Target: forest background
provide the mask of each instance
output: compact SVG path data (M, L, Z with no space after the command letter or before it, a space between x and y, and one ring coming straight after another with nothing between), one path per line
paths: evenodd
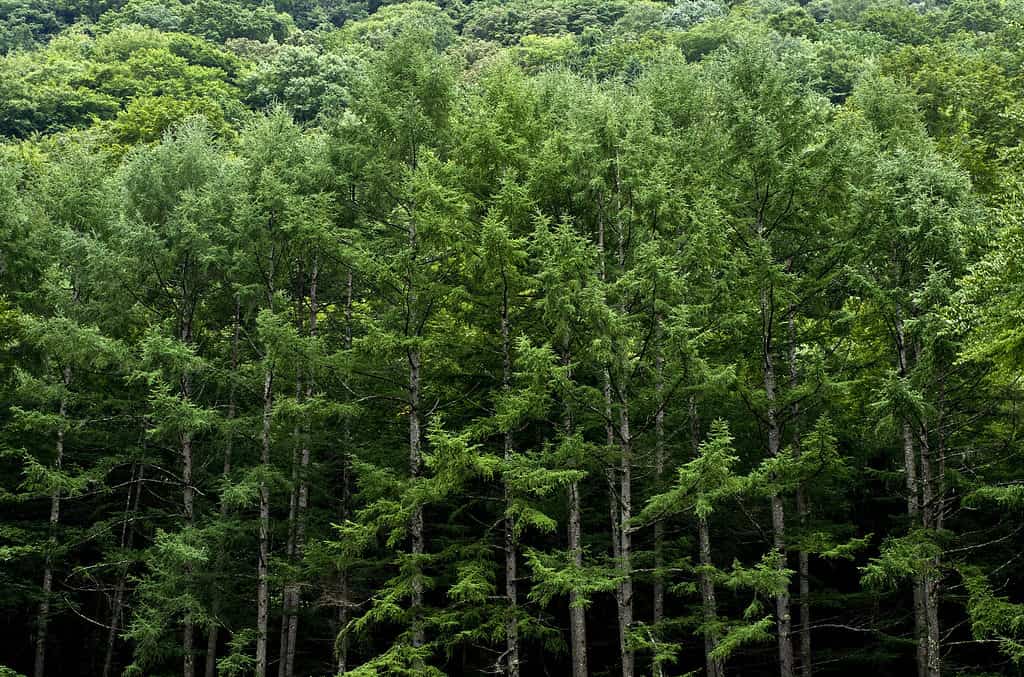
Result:
M781 0L374 2L339 0L0 0L0 666L0 675L613 675L1022 675L1024 658L1024 466L1021 413L1024 352L1024 6L1017 0Z

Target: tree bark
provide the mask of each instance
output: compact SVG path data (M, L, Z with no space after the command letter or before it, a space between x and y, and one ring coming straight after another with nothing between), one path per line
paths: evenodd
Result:
M410 474L414 479L419 477L421 472L420 367L420 352L417 348L407 352L409 368L409 458ZM411 584L411 605L414 611L413 646L418 647L425 643L425 633L420 621L420 611L423 604L423 587L417 564L417 572ZM416 505L410 523L411 551L414 557L418 559L424 552L424 527L423 506Z
M298 496L300 445L299 439L300 435L299 425L295 424L293 431L292 475L291 476L292 488L289 494L288 533L285 552L289 567L294 565ZM290 570L286 570L282 589L282 608L279 645L278 677L287 677L287 657L289 630L294 611L294 581ZM295 395L297 402L301 400L302 392L301 376L297 376Z
M184 432L181 437L183 464L183 499L186 523L190 525L193 521L194 493L192 485L192 441L190 432ZM190 613L186 613L183 623L183 641L182 645L183 657L183 677L194 677L195 673L194 638L194 624ZM185 572L187 578L191 572L191 567L186 565Z
M902 426L903 460L907 497L907 511L911 530L921 526L921 502L912 426L909 419L905 419ZM926 595L925 582L920 575L915 575L913 582L914 620L914 633L916 644L918 677L928 677L929 654L928 649L928 622L926 608ZM898 372L901 378L908 378L910 369L910 357L901 314L897 311L894 322Z
M777 458L780 452L782 431L779 421L776 388L776 374L774 364L772 341L772 330L774 311L770 289L766 286L761 291L762 340L762 362L764 387L767 403L768 449L771 457ZM781 677L794 677L794 656L791 632L791 607L789 591L787 587L778 591L775 597L776 606L778 654L780 673ZM778 491L773 491L771 498L771 508L773 539L773 547L779 555L778 569L786 569L785 511L784 502Z
M295 430L296 445L292 465L292 489L289 512L289 538L287 546L287 554L292 567L297 567L303 557L305 528L304 515L308 502L308 480L307 473L310 457L308 428L302 431L297 423ZM297 642L298 622L298 611L301 595L299 583L292 571L283 590L282 606L283 606L280 650L279 677L293 677L294 665ZM317 289L318 266L315 257L310 272L309 295L310 300L309 337L316 337ZM300 332L303 324L303 301L306 291L303 287L304 270L299 270L296 300L296 319ZM307 374L304 390L301 374L296 378L296 401L312 398L314 384L312 374Z
M517 546L515 534L515 522L511 515L512 492L507 480L504 484L504 495L506 510L504 525L505 565L505 591L508 607L508 617L506 621L506 637L505 672L508 677L519 677L520 669L518 630L517 559ZM502 279L502 292L501 325L503 368L502 375L502 391L507 394L510 390L512 373L509 296L507 276L503 270ZM505 431L503 441L503 454L506 464L510 461L512 454L512 431Z
M269 578L268 574L269 554L270 492L265 478L261 478L259 486L259 545L257 569L257 626L256 649L256 677L266 677L268 664L267 642L268 638L269 594ZM263 406L261 444L261 463L264 472L270 472L271 424L273 402L273 367L269 362L265 367L263 393Z
M42 598L38 607L34 670L34 677L44 677L45 671L46 648L48 637L48 626L51 604L53 572L52 552L57 544L57 536L56 532L59 522L61 506L61 491L58 485L51 493L47 548L45 556L42 586ZM67 414L67 398L66 391L70 384L72 376L71 368L67 365L62 371L62 380L65 392L61 397L59 408L60 421L56 434L54 469L59 473L62 469L65 439L65 425L64 420Z
M305 539L305 515L308 505L309 490L308 479L308 470L311 458L310 445L310 432L307 426L302 437L302 446L299 459L298 480L298 491L296 499L295 529L292 555L295 565L301 564L304 555ZM285 656L285 677L293 677L298 633L298 609L301 592L298 581L291 581L291 614L288 620L288 629ZM310 274L309 293L310 304L309 325L309 336L314 340L317 335L317 319L318 307L317 296L318 274L318 260L314 257ZM315 386L314 374L310 371L307 375L305 387L305 397L307 401L313 397Z
M800 606L800 665L801 677L812 677L813 673L811 638L810 586L809 575L809 553L802 547L798 552L798 578ZM788 355L790 388L796 388L799 380L799 370L797 362L797 337L795 323L794 310L791 305L787 316L788 334ZM796 505L799 525L802 530L807 529L809 518L809 505L803 480L800 480L796 490ZM799 459L802 453L801 442L800 403L795 401L790 409L794 428L792 441L794 458Z
M113 662L124 604L124 598L127 588L128 563L126 562L122 567L115 589L111 607L111 617L103 670L103 677L110 677L113 667ZM144 471L144 465L136 463L132 465L131 476L131 481L126 499L120 546L122 551L131 549L134 535L133 529L130 524L131 516L138 514L138 510Z
M665 462L664 429L665 408L664 395L664 360L660 353L655 358L656 381L655 386L657 409L654 422L655 436L655 486L658 493L665 490ZM656 626L664 619L664 599L665 593L664 582L661 571L664 566L664 523L659 518L654 525L654 544L655 574L652 592L652 621ZM654 668L655 677L661 677L663 671L659 665Z
M938 571L941 561L937 555L930 564L929 571L924 574L922 582L924 590L923 598L926 624L927 660L926 677L941 677L941 644L938 612L939 600L939 584ZM936 479L934 475L932 454L926 423L922 421L919 432L921 464L921 483L923 495L923 527L931 531L937 528L940 498L937 492Z
M409 463L410 475L414 480L421 475L421 429L420 406L421 376L421 353L418 345L407 350L408 374L408 393ZM420 562L418 561L425 551L424 534L424 517L422 505L416 505L410 521L411 553L417 562L416 572L411 584L411 597L410 602L414 616L413 623L412 646L419 647L425 643L425 633L421 623L421 608L423 604L423 585L419 570ZM413 277L413 268L419 247L418 230L415 220L410 220L408 227L408 241L413 257L410 267L406 272L408 288L406 303L406 332L412 331L417 335L415 310L418 298ZM415 156L412 165L415 167Z
M341 635L336 645L337 671L340 676L347 672L348 658L348 637L345 629L348 623L351 603L349 585L349 575L347 567L342 566L339 572L339 598L338 619ZM348 417L345 417L343 433L344 447L341 456L341 519L343 523L349 518L350 479L349 470L349 456L351 445L351 431ZM353 275L351 269L346 274L345 325L343 340L343 350L348 351L352 348L353 329L352 324Z
M631 563L631 532L629 522L631 516L632 442L631 438L628 402L623 394L620 403L620 440L621 460L619 484L619 533L621 539L619 565L619 573L622 578L619 588L618 603L620 652L622 656L622 677L633 677L635 670L635 655L629 644L629 635L633 622L633 589Z
M213 606L213 619L208 628L205 664L205 677L215 677L219 627L217 621L221 602L219 592L215 591ZM230 426L236 415L236 405L234 381L232 381L226 418L229 426L224 449L222 476L226 482L230 474L232 466L233 442L233 433ZM231 361L232 377L233 379L238 367L240 331L240 299L237 295L233 320L233 331ZM227 504L221 499L219 509L222 520L227 517L228 511ZM223 554L218 556L217 569L221 570L223 563Z
M586 612L578 592L571 590L569 595L570 639L573 677L589 677L588 666ZM568 496L569 511L568 522L568 545L573 566L580 570L583 565L580 488L576 480L569 485ZM564 434L567 438L573 435L574 422L571 409L566 404L563 422ZM563 356L563 365L571 371L571 358L566 337Z
M187 430L182 432L180 437L182 464L182 495L185 524L191 526L194 521L193 451L192 431ZM183 677L195 677L194 632L194 624L190 613L186 613L183 622L182 650L183 654ZM192 324L192 310L191 306L183 315L180 337L183 344L190 347L193 341ZM191 375L186 372L180 378L180 397L185 402L190 402L192 389ZM187 580L190 576L192 566L186 565L184 574Z
M698 516L698 534L699 560L701 567L699 578L702 606L702 618L704 625L704 651L707 677L724 677L725 673L724 660L712 655L720 640L719 634L715 628L717 621L717 604L714 580L710 572L714 566L712 556L709 522L707 518ZM700 440L700 421L697 410L695 398L691 395L689 405L691 441L691 447L695 458L699 454Z
M588 665L585 610L578 593L574 590L570 592L570 628L572 655L573 677L588 677ZM581 538L581 506L578 482L573 481L569 487L569 510L568 543L573 565L579 569L583 567L583 558Z

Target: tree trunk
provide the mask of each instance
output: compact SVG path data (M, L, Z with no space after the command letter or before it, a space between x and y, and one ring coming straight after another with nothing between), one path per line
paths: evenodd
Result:
M571 590L569 595L570 639L573 677L589 677L588 666L586 620L586 612L577 590ZM578 569L582 569L583 563L581 516L582 514L579 485L576 480L569 485L568 496L569 511L568 520L568 545L573 566ZM571 409L566 405L563 422L564 434L567 438L573 435L574 423ZM571 360L567 336L564 344L563 365L571 371Z
M941 644L938 612L939 600L939 586L938 571L941 561L937 555L931 563L928 572L924 574L922 583L924 590L923 598L926 624L927 660L926 677L941 677ZM932 453L926 423L922 422L919 435L921 463L921 483L923 494L923 527L931 531L937 528L937 517L939 513L939 501L933 467Z
M654 421L655 435L655 486L658 494L665 490L665 462L664 429L665 408L664 393L664 361L660 351L655 359L656 382L655 387L657 408ZM664 523L659 518L654 525L654 546L655 572L652 593L652 620L655 627L664 619L664 597L665 593L664 582L661 571L664 566ZM653 668L654 677L662 677L663 673L661 665L657 664Z
M421 472L420 391L420 353L418 349L408 350L409 378L409 458L410 474L414 479L419 477ZM417 562L417 572L412 582L411 605L414 611L413 647L421 647L425 641L425 633L420 621L420 611L423 604L423 586L419 574L419 562ZM424 554L424 527L423 506L416 505L410 523L411 551L415 559Z
M811 642L811 625L809 573L809 554L804 548L798 551L798 577L800 608L800 661L801 677L812 677L813 673ZM790 388L796 388L799 380L799 371L797 363L797 340L794 311L791 305L787 316L788 334L788 353ZM799 525L802 530L807 530L809 517L809 506L803 480L800 480L796 490L796 505ZM801 443L800 406L798 402L793 402L791 412L794 429L792 441L794 458L799 459L802 453Z
M699 557L702 570L699 577L702 602L702 619L705 626L704 634L704 648L706 668L708 677L724 677L724 661L712 655L717 647L719 640L718 632L713 628L717 621L717 604L713 578L710 573L710 569L714 566L711 555L710 532L708 521L705 517L698 517Z
M182 494L185 524L191 526L194 521L193 449L192 431L187 430L181 433L182 479ZM190 613L186 613L183 622L182 650L183 654L183 677L195 677L194 634L194 624ZM184 315L181 324L180 340L187 346L191 346L193 340L192 327L192 310L188 309ZM184 372L180 381L180 397L186 402L190 401L192 387L190 374ZM187 580L190 576L191 566L186 565L184 574Z
M113 662L124 604L124 598L127 587L128 562L123 565L116 585L111 607L111 617L103 670L103 677L110 677L113 667ZM120 545L122 551L131 550L134 532L130 524L130 516L138 514L139 503L144 470L144 466L140 464L133 464L131 472L131 482L126 500Z
M904 473L906 477L907 499L907 509L911 530L919 527L920 500L919 500L915 452L911 427L908 421L902 425ZM915 573L913 581L914 627L918 673L919 677L927 677L928 654L927 631L927 620L925 604L925 590L924 583L920 576Z
M305 537L305 515L308 505L309 488L308 483L308 470L311 458L310 447L310 432L308 426L301 437L302 443L299 460L292 558L295 565L301 564L304 555ZM288 618L286 643L282 661L284 665L284 677L293 677L298 633L298 610L301 594L298 580L292 580L290 586L290 614ZM318 306L317 302L318 262L315 256L310 274L309 293L310 304L309 327L309 336L315 340L317 334L317 320ZM314 373L310 372L307 376L305 387L305 397L307 401L312 398L315 387Z
M725 677L724 659L713 657L713 652L717 647L720 639L719 634L715 627L717 623L717 604L715 588L711 570L714 566L711 551L710 528L707 518L698 516L698 534L699 560L701 567L699 578L702 606L702 618L704 625L704 651L707 677ZM700 421L697 411L695 398L691 395L689 404L691 441L691 447L695 458L699 454L700 440Z
M348 657L348 637L345 630L349 620L350 606L349 574L347 568L343 566L339 572L339 598L338 619L341 635L336 645L338 675L347 673ZM341 456L342 492L340 509L342 524L349 518L350 479L349 470L349 451L351 447L351 433L349 419L345 417L343 433L344 447ZM351 351L353 334L352 322L353 274L349 269L346 276L345 319L345 327L343 339L343 351Z
M220 612L220 606L221 602L219 592L215 590L213 605L213 619L208 628L205 667L205 677L215 677L219 628L217 618ZM235 387L232 381L226 419L229 426L224 452L222 476L226 481L230 475L232 465L233 443L233 433L230 426L236 415ZM233 320L233 332L231 362L232 376L237 372L239 355L240 323L240 299L237 295ZM221 499L219 509L222 520L228 516L228 505ZM223 564L223 553L218 555L217 567L218 574Z
M588 677L588 665L586 631L585 609L578 593L574 589L570 594L570 628L572 655L573 677ZM578 482L573 481L569 487L569 511L568 542L573 564L577 569L582 568L583 558L581 539L581 506Z
M632 441L630 434L630 426L628 402L623 394L620 404L620 436L621 462L619 484L619 516L620 520L619 531L621 539L619 565L619 571L622 581L619 586L618 605L620 650L622 657L622 677L633 677L635 669L635 655L629 644L629 635L633 622L633 589L631 563L631 531L629 523L631 516Z
M268 565L269 561L270 491L265 479L261 479L259 487L259 548L258 559L256 665L256 677L266 677L268 664L267 642L268 638L269 592ZM265 472L269 472L270 466L271 434L271 422L273 402L273 366L268 363L265 367L263 394L263 405L261 444L261 463Z
M909 420L904 420L902 427L903 459L907 497L907 511L911 530L921 526L920 514L921 510L920 493L912 427ZM928 624L925 599L926 595L925 582L921 576L915 574L913 582L914 616L914 632L916 647L918 677L929 677L928 672L929 658L928 653ZM903 378L909 377L909 353L901 314L897 312L894 322L899 375Z
M185 431L181 436L181 452L182 470L181 477L184 487L181 491L184 505L186 525L193 522L193 506L195 498L193 490L193 457L191 453L191 433ZM196 629L190 614L186 612L181 633L181 651L183 655L182 674L186 677L195 677L196 671L195 638ZM190 567L186 566L185 573L186 577L190 572Z
M505 591L508 607L508 616L506 624L505 674L509 677L519 677L520 669L518 630L517 559L517 546L515 534L515 522L511 515L512 494L507 480L504 484L504 495L506 510L504 525L505 567ZM503 368L502 379L502 391L508 393L511 387L512 366L511 361L511 345L509 311L509 293L507 277L503 272L501 323ZM510 461L512 454L512 432L506 430L503 441L503 454L506 464Z
M192 482L192 441L190 432L184 432L181 437L181 446L183 461L183 499L186 523L190 525L193 521L194 493ZM195 673L194 638L194 624L190 614L186 613L183 623L183 639L182 643L183 659L183 677L194 677ZM186 565L185 572L187 578L191 572L191 567Z
M294 572L298 525L300 483L302 474L300 468L302 452L299 448L303 445L301 426L297 421L293 429L293 450L291 467L292 471L291 481L292 485L289 497L288 532L286 555L289 566L285 573L282 594L282 613L280 633L278 677L291 677L289 670L289 647L292 625L296 617L298 602L298 590ZM305 291L304 280L305 272L300 264L296 273L295 302L295 318L297 334L301 334L304 325L303 310ZM295 400L297 405L301 405L303 397L302 367L296 365Z
M289 497L288 534L285 552L289 567L294 565L295 553L299 473L300 444L299 440L300 434L298 423L293 430L292 477L291 475L292 487ZM278 677L287 677L287 657L289 630L294 612L294 598L295 590L291 570L286 570L283 583L282 594L282 609L279 648ZM296 378L296 402L301 400L302 387L301 376Z
M776 377L772 345L772 329L774 310L769 289L764 287L761 294L761 311L763 327L762 342L762 360L764 387L767 403L768 446L769 454L774 458L778 457L781 447L781 426L778 419L776 388ZM780 677L794 677L794 657L791 632L791 615L789 590L786 586L775 595L776 607L778 653ZM771 507L773 538L773 547L779 555L778 567L780 571L786 568L785 509L782 496L776 490L771 497Z
M50 612L53 577L52 553L57 543L57 528L59 523L61 503L61 491L59 487L52 490L48 530L49 534L44 562L42 589L42 598L38 607L34 670L34 677L45 677L45 668L46 648L48 637L48 624ZM64 419L67 414L67 398L66 393L61 396L59 407L60 421L56 436L54 469L59 472L62 468L65 437ZM72 374L71 367L64 367L62 379L65 391L70 385Z

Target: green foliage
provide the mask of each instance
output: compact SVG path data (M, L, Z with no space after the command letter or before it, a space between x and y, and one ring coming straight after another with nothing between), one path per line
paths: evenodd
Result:
M984 575L975 570L968 569L961 571L968 594L967 610L971 621L972 634L977 640L997 639L1000 651L1016 664L1024 662L1024 605L1012 603L1005 597L996 595Z
M633 2L598 0L427 2L176 0L60 2L0 0L0 586L5 674L27 673L38 635L52 675L98 670L108 646L111 673L166 675L211 656L220 674L247 675L280 668L283 674L379 675L508 674L515 641L522 674L571 672L570 616L584 610L590 673L612 673L635 657L635 674L694 673L708 659L754 677L778 672L767 651L782 626L774 613L788 603L795 645L807 620L820 669L909 671L918 631L938 637L944 674L966 666L993 673L1024 661L1019 514L1024 502L1019 408L1024 347L1021 7L1001 0L812 0ZM915 621L911 589L931 611ZM267 618L257 618L256 592L266 590ZM851 626L817 622L839 609Z

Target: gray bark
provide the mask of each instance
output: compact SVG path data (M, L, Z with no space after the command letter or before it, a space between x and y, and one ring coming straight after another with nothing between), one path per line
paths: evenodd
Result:
M569 594L570 638L573 677L588 677L588 662L585 609L577 592L573 590ZM583 563L580 492L578 482L573 481L569 486L568 493L569 514L568 525L568 545L573 565L577 568L582 568ZM564 433L567 438L573 434L573 419L571 410L566 406L563 423ZM562 363L568 368L572 368L567 338Z
M205 677L214 677L216 672L216 663L219 628L217 620L220 610L220 595L215 593L213 605L213 619L208 628L205 664ZM235 312L233 318L233 332L231 362L233 376L238 369L240 330L240 299L236 296ZM232 466L233 442L233 433L229 428L225 443L222 472L222 476L226 481L229 476ZM229 426L234 419L236 414L235 388L232 381L230 397L226 416ZM221 501L219 508L221 518L227 518L228 508L225 502ZM222 565L222 556L218 556L218 570Z
M907 497L907 511L911 529L921 526L921 505L920 490L912 426L910 420L904 420L902 427L903 460ZM915 574L913 584L914 616L914 635L916 643L917 668L919 677L928 677L929 654L928 623L926 608L926 586L922 576ZM910 357L901 314L897 312L894 323L899 375L906 379L909 375L910 365L909 361Z
M305 538L305 513L308 506L308 468L310 461L309 428L299 434L301 449L293 466L293 479L294 491L290 517L290 532L289 555L294 566L300 565L304 554ZM282 629L282 647L279 674L283 677L293 677L298 633L298 609L301 596L299 581L291 579L284 592L285 616ZM310 304L309 325L309 336L314 339L317 334L317 299L318 265L315 257L310 274L309 293ZM298 396L310 399L313 395L315 383L313 373L307 374L304 394L301 383L297 382ZM301 324L302 293L299 293L300 307L299 320Z
M570 628L572 655L573 677L588 677L588 665L585 610L581 605L581 601L577 592L570 591ZM581 508L578 482L572 482L569 487L569 511L568 544L574 566L581 568L583 563L581 537Z
M720 640L719 634L715 627L717 620L717 603L714 582L709 570L714 566L712 555L709 522L707 518L698 516L698 534L699 560L701 567L699 578L702 606L702 618L704 625L704 651L707 677L724 677L725 671L724 660L712 655ZM691 436L691 447L695 457L699 454L700 438L700 422L697 411L695 398L691 395L689 404Z
M124 605L124 599L127 588L128 563L126 562L122 567L115 589L111 607L111 617L103 670L103 677L110 677L113 667L113 661L117 639L121 626L121 621ZM130 524L132 516L137 514L143 478L144 466L137 464L133 464L131 474L132 481L129 485L129 490L126 499L120 546L122 550L131 550L134 532Z
M659 493L665 489L665 464L664 427L665 410L664 393L664 361L659 352L655 360L656 381L655 385L657 405L654 424L655 432L655 481L656 489ZM654 553L656 570L652 593L652 620L655 625L661 622L664 616L664 599L665 591L661 570L664 565L663 549L664 533L664 526L663 521L659 519L654 523ZM662 671L659 665L655 671L655 677L660 677Z
M938 612L939 600L939 558L935 557L930 564L930 569L922 578L924 593L923 598L926 626L925 639L927 643L927 654L926 673L927 677L941 677L941 644ZM921 483L923 495L923 526L927 529L937 529L940 497L937 492L936 479L934 475L932 453L926 426L922 421L919 435L921 463Z
M772 332L774 309L770 289L766 286L761 292L762 338L762 364L764 387L767 402L768 450L773 459L780 454L782 432L779 420L776 389L776 378L772 342ZM778 655L780 673L781 677L794 677L794 656L791 631L791 602L788 588L782 588L775 596L776 608ZM783 500L777 491L772 493L771 500L773 547L780 555L778 567L781 570L786 568L785 509Z
M191 525L194 520L193 450L192 432L187 430L181 433L182 485L184 517L187 524ZM182 644L184 677L195 677L194 633L194 624L190 613L186 613L183 622L183 637ZM191 307L185 314L181 326L180 339L186 345L191 345L193 340L192 327L192 312ZM186 373L181 376L180 387L180 395L183 401L190 401L192 387L190 374ZM192 568L186 564L185 575L188 579Z
M800 665L801 677L812 677L813 673L811 638L810 586L809 575L809 554L804 548L798 551L798 574L800 617ZM797 339L793 307L790 307L787 320L788 330L788 353L790 388L796 388L799 380L799 371L797 361ZM810 509L804 485L801 480L796 489L796 502L798 519L801 529L807 529ZM799 459L802 453L801 443L800 406L798 402L793 402L791 412L794 429L792 441L794 458Z
M504 524L505 566L505 592L508 605L508 617L506 624L505 672L508 677L519 677L520 669L518 630L517 560L517 548L514 519L507 513ZM503 357L502 390L507 393L511 387L511 345L509 311L509 292L507 278L503 272L502 302L501 313L502 356ZM503 442L504 459L507 463L512 455L512 431L505 431ZM510 510L512 498L510 487L507 482L503 485L506 510Z
M620 405L620 438L621 460L619 484L619 516L620 520L619 533L621 539L619 565L619 573L623 580L619 586L618 605L620 650L622 657L622 677L633 677L635 670L635 654L629 646L628 635L633 625L633 590L631 560L631 533L629 522L631 515L632 442L630 432L630 425L628 403L623 396Z
M409 377L409 458L410 474L414 479L420 476L421 464L420 377L420 353L418 349L408 350ZM419 619L419 612L423 602L423 586L418 574L412 581L411 605L415 612L413 635L413 646L418 647L425 643L425 634ZM414 557L422 555L425 551L424 536L424 519L422 506L416 505L410 523L411 551Z
M256 649L256 677L266 677L268 664L267 642L268 638L269 598L269 577L268 573L269 551L270 492L265 480L261 480L259 487L259 545L257 569L257 626ZM270 465L271 435L271 422L273 403L273 367L269 363L265 368L263 392L263 407L261 441L261 463L265 471L269 471Z
M45 671L46 648L48 637L48 625L50 613L53 578L52 550L57 546L57 536L56 532L59 522L61 506L61 490L57 486L51 493L51 501L48 528L49 533L43 571L42 596L38 609L37 620L37 631L35 648L34 677L44 677ZM67 394L61 396L59 407L60 422L56 434L54 469L59 472L62 468L65 438L65 427L64 420L67 414ZM69 387L72 375L70 366L63 369L62 379L65 390Z
M342 567L339 573L338 589L339 593L338 623L342 633L336 645L337 671L340 676L347 672L348 658L348 637L345 631L349 618L351 603L349 585L349 574L347 568ZM345 445L342 454L341 518L343 523L348 518L350 486L349 465L349 450L351 446L351 433L348 418L346 418L344 424L343 440ZM352 270L348 270L346 278L345 316L345 327L343 341L343 349L347 351L351 350L353 333L352 324L353 280Z

